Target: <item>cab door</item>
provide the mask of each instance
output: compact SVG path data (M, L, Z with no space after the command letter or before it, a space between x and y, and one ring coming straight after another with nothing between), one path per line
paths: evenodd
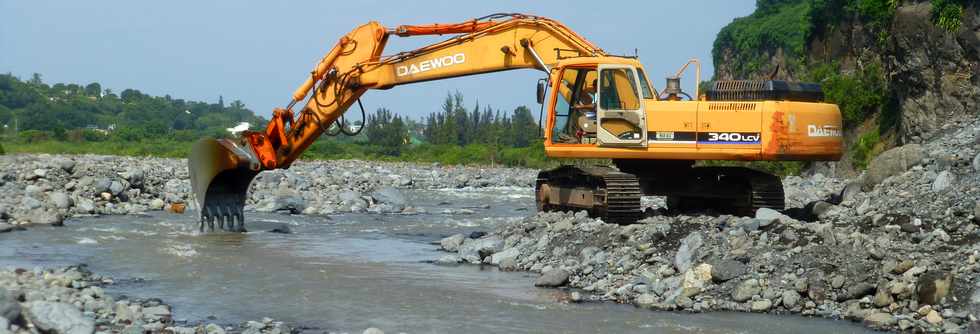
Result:
M639 92L640 85L636 69L630 65L599 65L599 72L596 107L597 113L597 140L599 146L608 147L647 147L647 133L644 107Z

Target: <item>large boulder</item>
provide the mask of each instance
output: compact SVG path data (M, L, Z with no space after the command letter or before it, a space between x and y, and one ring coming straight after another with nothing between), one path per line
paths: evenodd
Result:
M63 303L43 301L34 301L29 304L28 309L29 317L34 325L43 333L56 334L89 334L94 333L95 328L94 320L84 317L77 308L72 305Z
M391 187L382 187L371 194L372 197L377 203L389 205L394 211L401 211L406 207L407 201L402 193L398 189Z
M737 302L744 302L749 300L755 295L759 294L762 290L759 281L756 279L748 279L738 284L736 288L732 291L732 299Z
M54 206L60 209L66 209L70 208L73 204L72 199L65 193L60 191L56 191L49 194L49 199Z
M888 177L902 173L914 166L920 164L925 156L922 146L918 144L909 144L888 150L873 159L869 165L863 180L865 189L871 189Z
M568 281L570 276L569 272L563 269L554 269L549 271L545 272L535 281L534 285L540 287L557 287L565 285Z
M6 289L0 287L0 318L4 318L13 323L19 323L21 318L21 307L13 293ZM0 329L4 329L1 326Z
M471 263L482 263L485 258L503 250L504 245L504 241L495 236L492 236L479 239L467 239L459 248L459 255L464 260Z
M278 190L275 195L265 198L262 202L257 205L256 210L262 212L270 212L287 211L293 214L297 214L303 211L306 207L306 201L299 192L288 190Z
M725 259L716 261L709 262L711 265L711 279L716 283L724 282L738 277L747 272L748 266L741 262L731 259Z
M445 238L440 241L440 245L443 250L451 252L456 252L463 243L466 238L463 234L456 234Z
M682 273L690 269L694 260L696 260L699 255L699 250L703 243L703 238L701 234L697 232L693 232L681 240L681 244L678 249L677 253L675 255L674 264L678 272Z

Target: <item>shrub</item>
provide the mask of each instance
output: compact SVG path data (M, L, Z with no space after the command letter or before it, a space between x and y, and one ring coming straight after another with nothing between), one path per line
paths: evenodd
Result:
M962 24L962 17L964 12L963 7L962 0L931 0L932 7L931 14L933 23L939 27L951 32L955 32L959 30Z
M824 64L813 66L807 76L808 80L821 83L827 101L838 104L841 110L845 127L851 127L862 122L870 115L877 111L887 100L888 93L886 87L881 66L873 62L851 73L840 73L838 64Z
M52 136L49 132L37 130L25 130L18 133L18 137L21 141L29 143L33 143L50 140Z
M880 135L878 129L873 129L861 135L853 147L851 154L852 164L855 168L862 169L866 169L871 159L879 153L880 149Z

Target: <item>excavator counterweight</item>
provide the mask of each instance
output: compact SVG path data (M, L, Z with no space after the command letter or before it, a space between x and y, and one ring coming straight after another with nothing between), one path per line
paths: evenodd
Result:
M680 212L703 207L743 214L762 207L783 209L784 198L779 178L764 172L735 167L694 167L696 160L785 161L839 160L842 151L841 116L837 105L823 103L818 85L775 81L745 81L719 82L705 94L688 95L680 87L681 74L695 63L700 83L700 62L692 58L658 93L636 57L610 55L563 24L548 18L523 14L495 14L458 23L397 26L392 30L372 21L341 37L293 93L289 105L276 109L265 131L245 131L226 139L203 139L194 145L188 163L202 230L220 228L243 232L246 196L251 180L261 171L288 167L320 136L338 120L367 90L383 90L406 84L517 69L539 69L547 78L538 82L538 102L544 104L544 152L551 158L574 158L611 159L616 166L579 167L567 166L540 172L535 191L539 210L583 209L610 222L630 223L643 216L639 198L646 195L666 196L671 210ZM409 51L382 56L388 38L447 34L446 40Z

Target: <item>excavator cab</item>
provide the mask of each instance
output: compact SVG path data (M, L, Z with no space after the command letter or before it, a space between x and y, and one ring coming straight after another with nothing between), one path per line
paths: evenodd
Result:
M549 131L551 143L559 145L575 144L605 147L644 148L647 144L646 115L643 100L655 98L642 70L632 65L620 63L601 64L571 65L559 69L554 85L550 114Z

